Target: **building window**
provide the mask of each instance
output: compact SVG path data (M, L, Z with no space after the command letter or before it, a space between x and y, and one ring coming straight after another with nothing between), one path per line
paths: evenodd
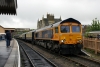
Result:
M58 33L58 27L55 27L55 33Z

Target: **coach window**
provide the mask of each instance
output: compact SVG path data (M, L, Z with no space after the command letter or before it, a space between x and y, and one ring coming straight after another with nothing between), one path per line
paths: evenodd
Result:
M58 33L58 27L55 27L55 33Z

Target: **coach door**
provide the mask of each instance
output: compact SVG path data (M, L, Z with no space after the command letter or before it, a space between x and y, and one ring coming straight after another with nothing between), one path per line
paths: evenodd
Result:
M32 42L34 39L34 32L32 32Z
M25 41L26 39L26 33L25 35Z

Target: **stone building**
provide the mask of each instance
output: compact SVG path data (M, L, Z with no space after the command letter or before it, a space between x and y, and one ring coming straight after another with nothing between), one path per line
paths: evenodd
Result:
M37 25L37 29L39 29L43 27L47 26L54 23L61 21L61 17L59 18L54 18L54 15L50 14L47 14L47 18L43 18L45 17L43 15L42 20L40 20L38 19Z

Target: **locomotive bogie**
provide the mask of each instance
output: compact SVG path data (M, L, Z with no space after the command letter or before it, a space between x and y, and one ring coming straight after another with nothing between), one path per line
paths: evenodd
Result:
M72 44L67 45L69 44L65 45L61 45L60 48L62 54L77 54L81 53L81 50L83 46L81 45L83 44L79 44L73 45L74 44L70 45Z

